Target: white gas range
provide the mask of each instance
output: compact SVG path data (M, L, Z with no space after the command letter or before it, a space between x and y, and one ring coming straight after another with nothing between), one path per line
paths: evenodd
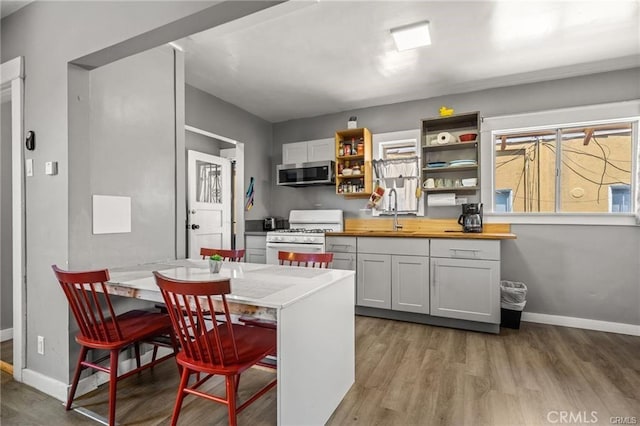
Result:
M277 230L268 232L266 236L266 258L267 264L278 264L278 251L309 252L325 252L325 232L341 232L343 229L343 214L342 210L291 210L289 217L290 229Z

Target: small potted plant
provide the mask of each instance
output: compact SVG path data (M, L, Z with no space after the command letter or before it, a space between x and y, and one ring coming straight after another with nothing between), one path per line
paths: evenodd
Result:
M218 254L214 254L209 257L209 269L211 273L219 273L222 265L222 257Z

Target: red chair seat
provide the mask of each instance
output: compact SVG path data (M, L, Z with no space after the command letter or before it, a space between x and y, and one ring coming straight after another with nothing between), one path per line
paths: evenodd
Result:
M144 340L160 334L168 334L172 332L172 328L171 321L168 315L156 312L152 312L141 310L133 310L115 317L117 323L123 338L119 340L114 326L109 318L105 319L105 328L108 334L107 342L90 338L79 333L77 334L75 339L77 343L105 350L115 349L135 343L135 342Z
M255 360L264 358L276 350L276 331L267 329L253 329L237 324L232 324L233 334L237 350L237 358L231 362L227 361L223 366L216 352L213 360L208 359L194 360L182 350L175 358L179 364L187 368L210 374L230 374L241 373L255 364ZM233 359L233 344L229 333L225 327L220 327L219 330L222 342L223 351L227 360ZM205 335L193 340L193 344L204 345L203 339L208 339L210 344L215 344L215 331L210 331Z

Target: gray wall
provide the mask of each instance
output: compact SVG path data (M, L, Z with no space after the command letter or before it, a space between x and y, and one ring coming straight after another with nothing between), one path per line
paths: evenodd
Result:
M90 98L80 102L72 91L70 98L90 111L89 138L74 138L70 140L69 164L70 192L70 229L69 252L70 268L75 269L130 265L175 257L175 138L174 65L173 50L166 45L90 71ZM93 235L91 215L92 207L92 195L126 196L131 198L131 233ZM79 181L85 181L83 189L73 187Z
M258 219L268 216L271 208L270 193L271 188L270 175L272 168L271 151L271 123L266 121L194 87L187 85L185 93L185 124L222 136L245 143L245 187L249 182L251 177L255 178L255 190L254 207L249 211L245 213L245 220Z
M0 331L13 328L12 289L12 217L11 166L11 102L7 101L0 104L0 218Z
M502 276L507 279L525 282L529 288L529 301L525 311L531 312L634 324L640 324L640 227L611 226L517 225L512 228L518 236L517 240L504 242L502 250ZM376 133L420 128L420 119L436 116L440 105L453 106L457 112L478 111L485 117L629 100L640 98L640 68L502 88L381 106L274 124L272 176L276 164L280 163L283 143L328 137L337 129L345 128L348 118L353 115L358 116L358 124ZM360 211L366 200L347 200L336 195L332 187L289 188L272 185L272 214L286 217L291 208L342 208L346 217L371 217ZM458 216L455 208L450 217ZM428 211L427 216L436 217Z
M246 10L247 2L227 5L224 13L215 13L219 6L211 6L214 2L164 1L152 2L34 2L2 20L0 27L0 58L2 62L21 55L25 57L25 129L38 132L38 148L28 156L34 159L35 175L26 180L26 200L27 295L26 368L61 382L68 383L69 357L69 314L67 305L50 269L51 264L66 266L69 259L69 187L68 140L70 130L68 120L68 83L69 63L81 57L139 36L133 44L157 46L230 19L232 8ZM151 31L203 10L209 12L205 18L178 22L184 26L171 26L171 33ZM58 176L44 176L44 161L59 161L59 172ZM36 353L37 335L46 336L46 351L43 356ZM123 51L132 51L130 43L127 49L111 50L113 60L120 58Z
M192 150L201 152L216 156L219 156L220 152L220 147L221 141L212 138L207 136L192 132L186 130L185 135L185 150Z
M373 134L420 128L420 120L437 116L440 105L453 106L457 112L479 111L483 117L553 109L575 106L636 99L640 98L640 68L604 73L573 78L452 95L342 112L304 119L281 122L273 125L273 166L271 170L272 182L272 214L287 217L290 208L343 208L346 217L364 216L360 211L364 206L367 200L347 200L335 194L335 187L311 187L301 188L279 187L275 186L275 165L280 164L282 159L282 143L333 137L335 130L346 128L349 116L357 116L358 125L369 128Z
M501 275L503 279L524 282L528 287L526 312L566 316L640 325L640 233L640 227L624 226L517 225L513 225L512 230L519 238L503 242L501 251L502 259Z

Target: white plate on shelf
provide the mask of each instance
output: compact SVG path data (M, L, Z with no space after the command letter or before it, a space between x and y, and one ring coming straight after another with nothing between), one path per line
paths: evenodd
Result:
M460 166L473 166L477 165L477 162L474 160L452 160L454 161L450 161L449 164L451 167Z

